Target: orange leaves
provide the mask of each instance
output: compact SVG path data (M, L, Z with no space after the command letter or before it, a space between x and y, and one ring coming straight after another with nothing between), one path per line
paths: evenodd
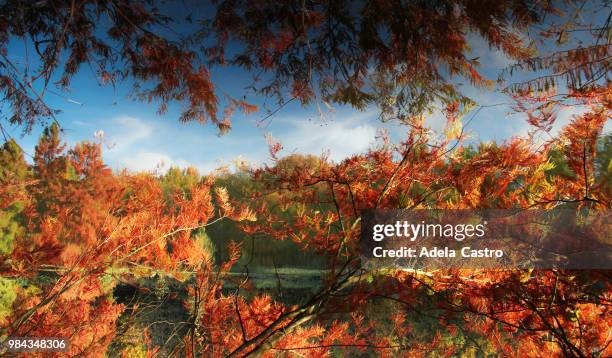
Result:
M266 139L268 146L269 152L272 159L277 159L277 155L283 148L282 144L278 141L270 134L269 133L266 135Z
M96 177L110 176L112 174L111 169L106 166L103 161L101 147L99 143L82 142L75 145L76 146L69 151L69 157L72 168L74 168L76 174L91 178Z
M42 337L70 337L69 354L75 355L82 354L93 357L102 357L114 337L116 321L124 308L123 305L113 303L111 299L103 295L98 278L93 276L87 277L83 280L78 280L78 277L63 277L57 284L57 289L49 290L44 286L42 291L31 286L26 289L19 290L19 303L14 305L13 317L13 323L18 323L17 319L30 308L32 315L24 324L4 326L14 335L22 335L29 334ZM43 304L47 298L52 298L51 303L47 305ZM61 287L68 287L68 291L63 291Z
M284 335L282 339L275 345L273 350L266 356L273 356L274 351L279 352L283 352L298 353L306 357L326 357L340 351L347 355L365 353L368 346L376 344L371 340L368 340L359 326L352 327L348 322L333 321L328 324L313 324L309 326L300 327L289 333Z
M575 106L578 110L581 107L577 107L579 103L574 103L567 105L563 104L563 101L558 100L558 94L554 88L537 93L528 92L517 94L513 96L516 103L513 108L517 113L523 113L527 116L526 121L537 130L541 130L547 132L551 131L559 115L560 109L568 110ZM576 100L580 97L572 95Z
M297 81L297 80L292 83L291 88L291 97L298 99L301 103L305 104L309 102L314 95L314 92L305 80L301 81ZM351 90L355 90L355 92L359 92L355 89L351 88ZM349 89L346 90L349 91Z
M257 217L255 212L250 208L246 206L243 206L237 213L237 214L232 217L233 220L238 221L257 221Z
M573 313L569 330L573 336L579 338L586 347L604 347L599 353L603 356L610 356L612 353L612 347L610 347L608 333L610 328L609 323L612 318L612 313L605 306L592 303L586 303L577 305Z
M471 158L467 159L456 157L451 161L451 167L461 168L451 172L456 187L463 196L463 201L470 207L489 207L494 200L496 207L512 207L518 205L517 199L524 200L529 198L514 195L525 192L524 188L529 187L532 181L543 180L542 176L534 175L542 170L542 166L547 163L546 153L533 152L529 143L525 140L515 139L502 145L481 145L478 149L479 153ZM526 181L520 188L510 185L520 180Z
M610 118L610 112L602 109L593 111L574 118L572 122L563 129L561 136L565 155L572 170L578 175L583 177L591 175L588 171L591 171L594 158L596 141L600 137L603 127Z
M223 112L223 120L221 123L222 135L227 130L231 129L231 120L234 113L237 109L248 115L254 113L258 111L258 106L254 105L242 100L238 100L231 97L227 96L228 104L225 108Z
M238 243L234 241L230 241L227 251L228 251L229 259L222 265L222 269L225 271L229 270L240 258L242 254L241 245Z
M183 263L185 267L189 268L198 267L202 264L211 259L211 254L205 251L203 247L196 245L193 239L189 237L189 232L179 236L170 242L172 249L171 258L172 256L172 262Z
M272 49L277 55L282 53L290 46L291 46L294 41L294 36L292 31L286 30L276 35L270 36L264 40L267 41L263 43L263 47Z
M177 226L197 226L206 223L213 215L214 208L212 204L209 185L198 184L190 188L190 196L189 198L184 194L179 193L176 199L180 210L177 216ZM220 205L226 205L225 203L221 202Z
M60 262L67 267L70 267L77 263L77 261L80 257L83 252L83 248L81 246L74 243L68 243L63 249L60 255Z
M256 105L250 104L244 101L238 101L238 106L242 111L243 113L248 114L252 114L258 111L258 107Z
M462 123L460 119L459 106L457 101L451 103L446 106L445 113L447 120L447 125L445 128L445 133L448 140L458 139L462 131Z
M610 88L573 89L573 99L591 106L591 111L575 118L556 140L539 150L516 138L505 143L449 148L446 144L461 137L461 115L468 103L444 77L455 74L479 86L489 83L478 71L478 62L467 59L469 31L481 33L489 44L515 59L527 59L530 49L513 28L531 25L551 10L548 3L490 1L484 6L476 1L368 1L356 12L343 2L288 2L278 1L220 2L212 24L221 44L206 54L215 62L225 63L225 44L239 43L228 64L265 72L262 77L271 80L262 90L267 95L289 95L305 104L313 99L348 103L359 108L373 104L413 126L404 142L395 145L386 140L380 147L337 163L326 158L296 155L279 158L283 145L271 136L266 136L273 165L253 171L253 194L239 202L223 187L192 172L167 181L147 174L114 174L103 162L99 144L80 143L66 153L56 125L45 130L32 165L9 182L20 190L0 188L1 209L18 203L14 247L0 262L1 274L21 279L2 323L10 334L72 336L71 355L89 356L104 355L115 336L118 318L124 308L109 297L118 281L173 277L186 289L169 293L166 298L184 300L185 318L174 332L184 346L185 356L225 356L244 343L269 349L263 354L325 356L341 352L347 355L469 355L462 345L494 346L508 355L555 355L580 353L609 355L609 310L599 302L609 302L608 278L594 273L542 272L407 272L394 270L375 272L361 265L358 241L361 211L374 208L522 208L549 204L557 198L595 200L607 208L610 188L596 182L595 145L610 117ZM258 110L255 105L229 97L221 119L218 113L218 99L208 66L201 65L198 52L149 32L152 24L163 20L140 5L113 0L110 35L117 43L118 56L103 55L112 50L90 36L88 14L78 11L67 41L90 46L75 46L61 82L65 85L85 59L125 59L123 74L151 87L140 91L141 99L160 102L162 113L172 101L183 101L182 121L213 121L221 131L228 130L236 110L249 114ZM240 221L245 233L269 239L291 240L325 263L320 291L303 305L285 306L267 295L257 295L245 278L232 270L241 258L243 247L232 240L225 260L213 256L204 228L227 219ZM602 46L528 63L525 67L563 71L577 79L596 74L587 64L603 58L610 52ZM533 84L539 91L534 110L526 110L529 124L550 131L556 119L551 87L557 82L548 78ZM421 114L438 100L446 105L447 139L436 144L423 131ZM559 148L559 168L566 164L573 175L556 175L552 170L554 148ZM41 108L18 97L8 98L9 102L41 114ZM0 77L0 87L15 92L14 81ZM103 60L102 79L113 80Z
M215 192L216 196L219 207L219 217L227 217L232 215L234 209L229 201L229 196L226 188L220 187L216 187Z
M253 181L240 203L234 196L236 186L223 187L212 177L203 178L193 171L171 172L161 179L148 174L114 174L104 166L97 146L83 143L65 154L52 132L47 133L32 171L33 180L23 181L23 229L9 258L1 262L2 273L25 281L2 324L24 321L13 331L57 335L70 334L75 338L75 355L93 356L105 351L114 337L117 320L124 307L108 299L118 280L169 278L186 290L176 290L163 297L181 302L188 318L190 334L180 337L186 355L226 356L246 342L242 355L264 346L264 354L323 356L337 353L394 355L467 354L466 341L473 339L476 346L503 351L506 355L562 354L579 351L609 353L607 342L609 311L599 303L610 299L607 278L595 272L538 272L449 270L428 272L394 270L371 270L358 259L361 211L374 208L523 208L549 204L540 200L554 200L555 195L582 197L582 182L568 175L556 175L551 169L553 159L585 177L590 199L605 202L606 198L594 182L595 145L609 116L604 102L566 126L560 137L558 158L551 157L553 143L536 150L527 140L513 139L504 143L456 147L450 156L446 146L435 146L419 127L411 131L405 141L396 145L389 143L337 163L323 157L296 155L278 158L282 145L269 136L273 165L251 171ZM214 242L204 240L206 226L228 219L244 222L239 226L255 240L292 240L310 254L319 254L327 265L322 272L321 291L303 305L289 306L276 301L270 296L257 294L257 286L235 270L244 248L233 240L227 247L227 260L212 256ZM460 104L454 101L447 106L448 122L458 122ZM12 197L2 198L2 203L12 203ZM604 228L603 223L596 223L591 229ZM132 305L132 311L148 305ZM48 282L35 281L43 275ZM36 312L27 317L28 308Z
M257 219L255 212L248 206L243 204L239 205L239 209L236 209L236 205L231 203L227 189L223 187L216 187L215 191L217 202L218 207L219 206L219 218L227 217L235 221L256 221Z
M360 210L372 208L382 192L386 194L378 207L412 207L416 203L424 208L531 208L556 195L576 195L575 180L554 174L550 144L536 148L529 139L515 138L506 142L481 144L477 147L459 146L451 156L420 138L415 128L408 140L395 148L386 145L334 164L322 157L319 162L300 156L279 158L274 154L274 165L254 171L253 176L273 200L260 214L267 218L248 228L250 234L257 233L281 240L291 238L303 248L317 248L316 252L330 257L331 270L337 269L336 262L359 255L358 243ZM403 346L402 337L410 336L408 345L416 355L428 352L448 353L452 345L455 354L461 354L460 348L449 343L453 336L474 337L485 345L509 354L532 355L536 352L557 355L577 349L584 353L606 347L600 336L593 336L589 348L583 347L574 332L590 322L578 327L580 294L587 287L595 288L599 279L586 273L578 280L569 272L549 271L526 274L514 271L444 271L416 273L394 271L375 273L366 270L364 275L373 275L355 284L337 301L327 302L331 311L344 318L334 328L327 329L321 337L317 337L323 326L320 322L284 338L275 347L283 351L301 347L314 356L328 354L327 345L360 344L387 347L384 354L394 355L389 346ZM609 118L601 108L575 119L559 138L568 149L562 153L563 160L580 159L582 145L587 142L588 154L592 159L596 140L601 137L601 128ZM382 297L399 305L391 319L395 331L387 336L370 336L365 340L350 335L355 326L385 327L381 323L367 317L352 326L347 314L381 302L374 298ZM421 308L424 316L435 315L437 325L447 325L449 330L443 330L436 336L418 337L418 330L408 324L412 314L420 316ZM447 110L450 121L455 120L459 110L459 104L450 104ZM595 314L587 308L590 319L607 315L604 308ZM602 297L608 294L609 288L603 289ZM570 342L563 342L564 333ZM608 334L609 328L600 328Z
M185 337L188 347L196 346L199 353L214 357L221 356L226 356L247 340L253 339L278 320L282 329L287 322L280 317L285 311L284 306L274 301L267 295L258 295L247 301L243 296L227 296L220 293L208 291L216 288L208 285L203 282L199 282L200 292L191 291L192 297L187 307L191 306L191 310L197 310L199 319L195 324L198 333L194 341L190 341L193 337ZM204 339L204 336L212 339Z
M240 308L243 324L247 333L247 337L252 337L256 335L266 328L279 318L284 311L284 308L282 304L274 302L271 296L263 294L255 297L247 304Z
M17 291L19 297L3 316L3 328L8 334L17 335L25 332L41 336L71 337L71 355L103 356L114 338L117 320L124 307L110 298L119 279L133 280L155 274L172 277L184 283L195 272L199 275L213 270L214 260L204 243L193 236L202 228L212 223L217 204L221 216L239 220L255 220L255 214L248 206L232 206L227 190L220 188L215 189L215 204L210 191L214 179L200 177L197 173L185 171L186 179L175 187L149 174L114 174L104 165L98 144L83 143L66 152L60 143L57 130L49 129L41 140L31 175L35 180L25 177L20 179L30 194L23 197L24 231L15 237L14 250L0 262L0 272L9 277L19 276L24 283ZM220 268L226 273L239 259L242 249L237 243L229 246L230 259ZM213 291L222 286L207 277L199 282L209 284Z
M26 72L8 59L0 79L0 89L15 113L9 121L25 126L27 132L42 119L52 119L55 111L34 94L23 90L28 73L46 74L32 78L34 88L46 88L49 78L57 78L60 86L68 92L72 77L87 63L94 63L101 82L115 85L120 78L135 85L131 94L142 100L159 102L159 112L165 112L174 101L182 106L180 121L212 122L222 132L231 129L232 103L220 114L218 108L222 91L213 83L211 73L213 65L238 67L243 73L257 77L253 91L281 101L288 92L303 103L316 99L348 103L359 109L392 97L397 99L393 105L384 107L385 114L406 118L424 113L436 100L451 101L461 92L448 78L456 74L475 84L486 84L472 60L468 60L470 33L481 34L488 45L500 50L511 59L526 59L530 53L529 39L518 32L541 22L547 15L558 11L556 4L523 0L501 1L484 7L471 0L462 0L450 5L440 0L431 3L411 2L399 5L393 1L364 1L356 12L351 2L331 3L321 1L299 4L288 1L221 1L199 17L196 11L186 17L151 6L121 0L109 6L95 2L83 7L43 7L26 4L2 6L8 17L22 20L3 27L0 33L4 46L28 32L19 23L31 23L30 38L25 45L36 49L31 66ZM558 62L568 63L559 72L580 61L589 61L590 66L582 66L578 74L595 76L605 69L606 48L599 47L573 51L560 61L546 61L551 66L559 67ZM168 27L185 27L190 29L186 34L166 31ZM251 105L240 105L246 113L255 110ZM366 85L370 78L377 78L374 86ZM387 96L398 88L400 95ZM65 19L77 19L68 26Z
M142 99L147 99L150 103L154 98L161 101L159 112L165 112L170 101L174 100L183 102L187 104L186 109L181 113L180 120L185 122L194 120L203 123L209 120L214 124L218 126L220 130L224 130L227 124L219 120L217 110L218 99L215 91L215 87L211 81L209 70L203 65L194 64L195 53L160 37L146 34L138 38L138 48L140 52L130 51L129 64L130 74L135 78L141 81L153 80L154 87L140 92L138 96Z

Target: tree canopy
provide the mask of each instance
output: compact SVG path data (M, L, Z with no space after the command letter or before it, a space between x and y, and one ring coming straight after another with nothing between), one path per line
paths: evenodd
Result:
M199 19L172 9L176 2L86 1L48 1L34 2L11 0L0 5L0 86L9 111L4 114L12 124L21 125L27 132L36 123L55 118L58 110L47 105L48 92L68 93L72 79L80 71L91 71L92 80L111 85L124 81L133 85L133 95L138 99L157 102L162 113L174 102L181 105L180 121L212 122L223 132L230 128L232 115L236 109L249 113L257 111L256 99L247 99L242 93L231 96L223 90L223 83L212 83L211 72L227 66L237 67L253 75L252 86L244 90L273 99L281 106L296 99L303 104L348 104L356 108L375 105L381 110L382 118L409 122L435 104L470 103L456 85L462 80L477 86L492 84L479 70L478 58L470 58L469 36L476 34L485 39L486 44L518 62L515 68L532 69L554 68L557 74L578 81L586 75L592 79L605 77L609 64L609 19L600 29L603 40L592 46L547 57L536 57L534 27L545 26L550 37L556 30L560 39L574 28L548 27L550 18L559 15L569 5L548 0L474 1L222 1L206 4L205 14ZM23 63L11 57L11 49L23 42L31 56ZM536 87L547 87L554 82L551 77L540 81ZM573 68L572 63L587 58L589 64Z

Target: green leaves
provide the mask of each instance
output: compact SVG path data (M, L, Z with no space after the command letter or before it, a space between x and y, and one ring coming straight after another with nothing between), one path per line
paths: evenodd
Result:
M12 306L17 296L17 291L18 285L14 280L0 276L0 326L3 326L7 323L6 320L11 314L13 310Z

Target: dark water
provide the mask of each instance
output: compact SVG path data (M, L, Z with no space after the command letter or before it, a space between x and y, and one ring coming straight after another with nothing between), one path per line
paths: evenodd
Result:
M287 304L298 304L304 302L321 288L323 281L320 273L299 274L291 273L249 273L249 282L255 287L250 290L241 290L240 294L248 298L261 294L268 294L278 301ZM243 274L235 274L233 278L225 285L223 290L225 294L235 294L237 285L235 282L241 281L246 276Z

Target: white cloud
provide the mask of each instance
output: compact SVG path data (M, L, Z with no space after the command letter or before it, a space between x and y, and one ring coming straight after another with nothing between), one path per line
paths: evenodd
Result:
M106 147L103 153L106 162L116 170L126 169L132 172L143 171L159 173L164 173L172 167L186 168L191 167L195 168L202 174L213 172L222 167L234 168L233 162L239 155L236 151L244 151L246 147L240 147L247 142L235 139L231 141L216 136L202 135L183 126L177 128L160 121L150 121L139 118L124 115L111 119L106 127L95 132L99 134L103 132ZM229 143L233 149L231 154L222 146ZM251 157L257 153L249 152ZM202 158L213 158L207 161ZM247 158L237 158L243 161ZM265 151L265 143L262 150Z
M366 122L376 116L376 111L364 111L366 112L353 113L341 117L337 115L330 119L322 121L312 121L301 119L282 120L291 127L278 136L285 149L284 153L298 152L318 155L329 150L329 159L336 161L340 161L354 154L366 151L375 140L376 127Z
M106 131L108 140L114 143L115 148L118 152L129 148L133 144L142 140L150 137L153 131L153 125L135 117L125 116L120 116L111 120L111 127Z
M150 151L142 149L148 140L150 141L154 128L152 123L148 123L142 119L134 117L122 115L111 119L107 128L96 132L104 132L105 144L108 146L104 152L104 156L108 163L116 169L127 169L131 171L150 171L157 170L166 166L173 162L169 155L155 151Z
M181 158L173 158L169 155L164 153L153 151L140 150L127 156L122 156L116 163L115 167L118 169L126 169L132 172L138 172L142 171L153 172L160 174L167 172L170 168L175 167L183 169L191 167L197 169L199 173L204 174L211 173L220 168L225 166L229 167L230 163L225 163L219 160L211 162L193 163Z
M118 163L120 167L133 171L148 171L158 170L166 171L171 165L173 161L168 155L156 152L138 151L137 153L133 153L130 155L122 156Z

